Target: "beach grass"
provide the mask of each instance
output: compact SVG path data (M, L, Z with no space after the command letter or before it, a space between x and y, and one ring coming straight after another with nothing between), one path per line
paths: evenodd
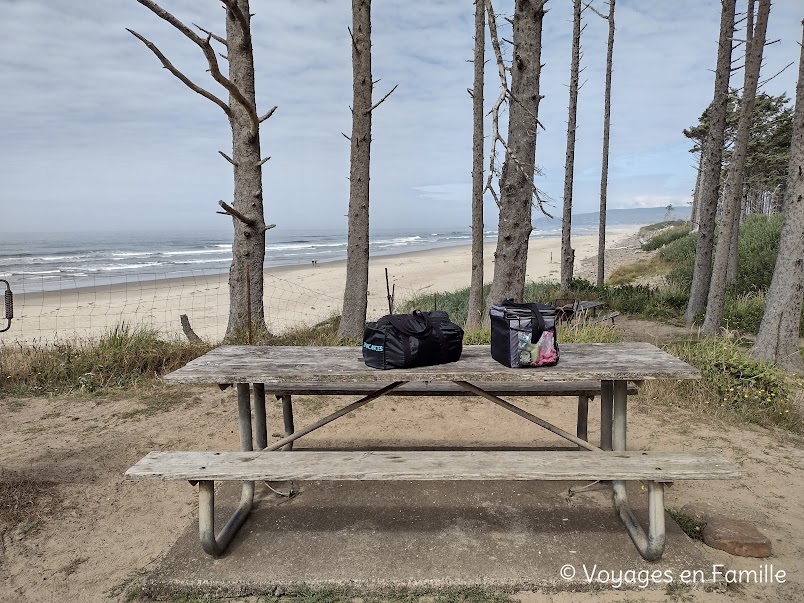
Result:
M177 339L164 339L157 330L121 323L97 339L79 339L27 344L20 343L0 346L0 398L19 395L53 394L78 391L88 393L130 387L148 381L177 368L210 350L213 346L205 342L192 343Z

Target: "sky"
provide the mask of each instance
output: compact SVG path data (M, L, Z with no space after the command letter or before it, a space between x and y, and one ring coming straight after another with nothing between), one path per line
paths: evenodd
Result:
M186 88L125 28L131 28L153 41L185 75L222 98L227 98L208 73L199 48L134 0L0 0L0 222L0 231L162 230L231 228L230 218L216 214L218 199L231 201L232 169L217 151L231 152L231 132L222 109ZM395 85L399 88L374 112L371 169L371 228L470 227L472 103L471 99L474 7L470 0L420 0L414 3L374 0L372 11L372 59L376 101ZM342 134L351 130L351 3L346 0L251 0L258 113L277 105L277 111L261 128L262 152L272 157L263 170L266 221L288 229L345 229L347 224L349 143ZM690 202L696 171L683 129L694 124L712 97L720 7L716 0L619 0L616 5L608 207L680 206ZM572 15L572 0L548 0L543 35L540 120L536 157L543 174L536 183L553 201L552 214L562 213ZM596 212L599 200L607 22L586 10L575 170L574 212ZM766 48L762 76L767 78L798 58L804 5L798 0L776 0L770 13L768 40L780 40ZM216 0L162 0L161 5L182 20L224 35L224 12ZM795 94L795 64L764 86L765 92ZM486 107L490 108L500 89L491 49L487 42ZM490 228L496 224L497 207L488 196L485 214ZM514 12L512 0L494 2L500 17ZM737 71L731 85L742 86L742 71ZM599 11L608 10L604 0L593 0Z

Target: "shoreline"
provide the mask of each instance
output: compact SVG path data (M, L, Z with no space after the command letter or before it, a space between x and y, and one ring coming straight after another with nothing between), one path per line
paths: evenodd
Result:
M215 273L36 292L16 295L17 311L10 330L0 336L0 342L29 341L49 341L66 338L95 337L122 323L153 328L168 336L183 336L179 320L180 314L187 314L193 329L200 337L213 341L222 339L228 320L228 271ZM368 321L389 313L384 272L387 268L397 304L416 295L447 292L468 287L471 279L471 245L457 245L372 256L369 262ZM275 332L282 332L298 326L315 324L340 313L345 285L346 259L339 259L312 264L275 266L265 270L264 293L263 299L268 327ZM526 280L559 280L561 237L539 237L529 241ZM582 235L572 238L576 254L576 271L580 270L583 260L597 255L597 235ZM640 226L611 230L607 236L607 248L617 246L634 235ZM484 282L493 280L495 241L484 244Z
M186 275L169 276L165 278L149 278L106 283L97 285L83 285L76 287L67 286L56 289L50 289L20 293L15 293L15 299L21 301L29 300L36 297L93 292L114 292L119 289L125 289L140 285L152 286L157 289L160 284L169 285L181 284L201 278L211 280L228 279L228 269L219 272L208 269L199 269L195 275L192 270L188 270ZM471 243L462 243L454 245L446 245L429 248L374 255L370 256L370 266L384 259L390 260L394 262L398 259L425 257L445 251L462 250L471 259ZM265 276L278 276L284 273L292 273L306 271L320 267L334 267L346 269L346 258L320 260L317 264L298 263L269 266L262 271ZM626 239L637 232L641 225L630 228L617 228L609 231L606 246L607 250L613 245ZM560 234L530 239L528 257L530 263L534 243L553 241L560 241ZM484 247L484 263L488 262L488 257L493 257L496 247L496 242L485 242ZM592 238L597 242L597 235L576 235L572 241L586 241ZM491 279L488 271L484 270L484 283L490 283ZM560 266L558 256L554 256L553 263ZM576 265L581 261L576 256ZM141 276L151 276L148 272ZM153 273L157 277L162 273ZM589 259L588 255L581 259ZM595 258L597 250L595 246Z

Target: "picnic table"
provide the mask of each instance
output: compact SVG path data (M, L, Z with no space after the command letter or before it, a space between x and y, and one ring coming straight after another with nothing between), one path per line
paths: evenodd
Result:
M492 360L488 346L465 346L461 360L450 364L386 371L369 368L363 362L360 348L334 347L222 346L164 377L168 383L237 385L241 452L151 452L125 473L129 479L185 479L199 486L199 534L204 551L214 556L221 555L251 510L256 480L319 480L612 480L614 505L640 554L649 561L660 558L664 548L664 484L677 479L729 479L740 477L735 467L715 452L626 452L628 393L645 379L700 379L700 371L648 343L564 344L559 364L550 368L510 369ZM381 396L406 392L411 395L451 395L462 392L483 398L571 442L573 450L349 452L294 451L288 454L269 454L290 448L294 441ZM600 446L587 442L579 404L578 433L573 434L499 397L508 394L521 396L600 393ZM294 428L290 394L308 392L324 395L365 394L359 399L301 429ZM241 504L218 535L214 531L214 482L218 480L242 480ZM268 446L265 403L266 391L283 400L286 436ZM647 480L648 500L648 531L643 529L628 504L624 480Z

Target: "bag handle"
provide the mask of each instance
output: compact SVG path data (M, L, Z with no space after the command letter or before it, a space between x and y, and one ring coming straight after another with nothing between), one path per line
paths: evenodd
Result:
M433 325L430 317L426 314L415 310L411 316L415 319L421 319L424 323L423 328L418 330L409 328L408 324L399 315L389 315L388 318L390 323L402 334L418 338L427 337L433 329Z
M511 307L529 309L532 315L532 336L537 333L537 326L540 332L546 330L546 325L543 317L535 303L517 303L511 297L502 301L501 305L505 307Z

